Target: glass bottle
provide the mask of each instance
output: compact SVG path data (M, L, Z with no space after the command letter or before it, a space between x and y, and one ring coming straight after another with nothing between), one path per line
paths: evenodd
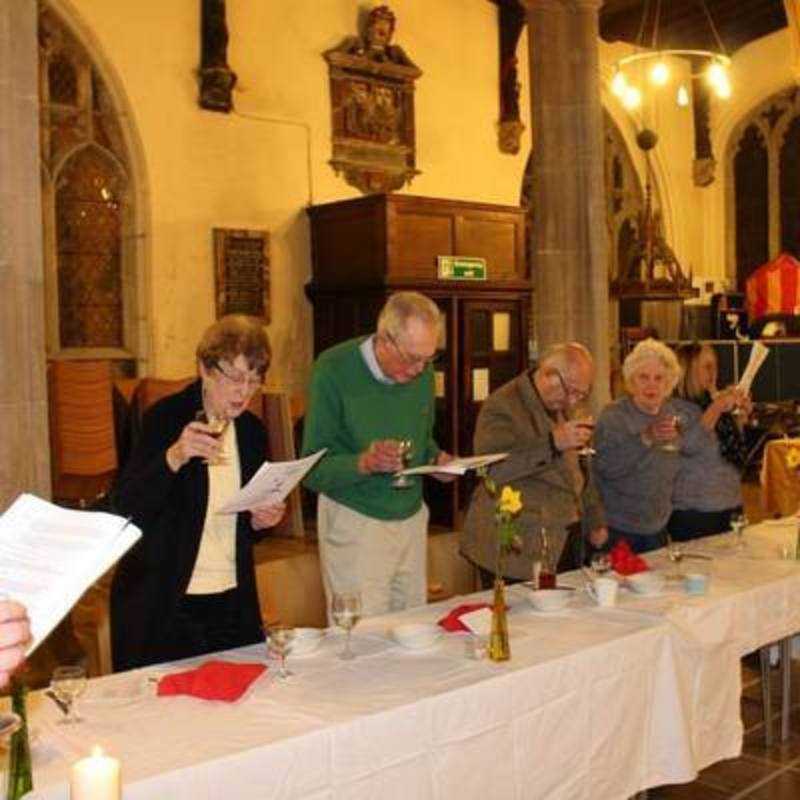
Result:
M540 558L541 564L538 576L538 589L552 589L556 587L556 569L549 543L549 538L546 527L542 526L540 531L541 535L541 543Z
M12 702L12 711L19 716L21 723L17 731L12 734L9 747L9 753L7 777L6 800L18 800L33 789L31 757L27 721L26 704L27 687L23 679L18 675L12 678L11 692Z

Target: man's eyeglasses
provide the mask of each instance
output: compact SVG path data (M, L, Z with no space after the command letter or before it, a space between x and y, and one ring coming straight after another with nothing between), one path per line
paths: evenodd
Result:
M385 332L385 336L395 349L402 360L410 366L426 368L429 365L435 364L439 356L438 352L428 357L424 357L410 354L405 351L390 333Z
M231 385L238 388L244 387L249 391L253 391L261 386L263 382L263 376L259 374L246 374L239 372L228 372L218 363L214 365L214 369L219 373L221 377Z
M582 402L588 399L591 393L591 390L580 390L569 386L560 371L554 368L553 371L557 377L562 388L566 396L574 399L578 402Z

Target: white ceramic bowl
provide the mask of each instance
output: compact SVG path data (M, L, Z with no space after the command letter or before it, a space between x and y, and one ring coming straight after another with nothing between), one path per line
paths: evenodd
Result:
M574 595L574 591L566 589L545 589L541 590L533 590L527 594L527 598L536 610L543 611L554 611L562 609L568 605Z
M665 584L665 580L663 576L654 572L643 572L626 577L626 584L636 593L645 595L650 594L659 594L663 589Z
M324 629L310 628L296 628L289 653L290 656L301 656L310 654L317 650L325 635Z
M395 626L391 631L392 638L401 645L410 649L423 649L431 646L438 640L441 635L442 631L439 625L423 623L409 623Z

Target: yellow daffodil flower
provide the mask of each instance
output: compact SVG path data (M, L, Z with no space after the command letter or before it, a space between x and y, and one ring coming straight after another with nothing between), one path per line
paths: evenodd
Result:
M501 493L498 503L498 511L502 513L515 514L519 512L522 508L521 492L514 490L509 486L504 486Z

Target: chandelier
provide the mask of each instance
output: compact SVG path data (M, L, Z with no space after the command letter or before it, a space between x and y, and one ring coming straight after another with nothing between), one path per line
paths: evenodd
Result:
M628 110L637 110L642 104L647 87L656 90L668 86L673 78L668 62L669 57L688 57L692 64L691 78L703 78L718 98L725 100L731 96L732 90L729 74L731 59L726 53L714 22L704 0L698 1L719 50L659 48L659 35L662 0L644 0L642 17L636 42L637 52L619 59L612 66L611 90ZM679 82L676 91L677 106L685 107L689 105L689 90L685 82ZM649 44L645 40L645 32L653 4L655 5Z

